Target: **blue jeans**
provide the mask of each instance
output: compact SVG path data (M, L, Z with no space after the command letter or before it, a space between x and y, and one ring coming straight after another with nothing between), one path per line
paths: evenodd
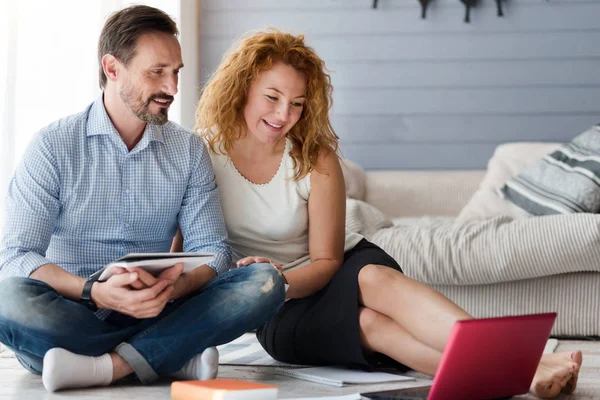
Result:
M196 293L167 304L159 316L148 319L136 319L114 311L104 320L97 318L95 314L83 305L63 297L46 283L28 278L9 278L0 282L0 341L14 351L21 364L31 372L41 374L43 357L50 348L60 347L78 354L96 356L115 351L128 362L141 382L148 383L158 378L181 369L186 362L209 347L229 342L246 332L257 328L276 314L284 302L285 294L283 281L278 271L271 265L261 263L231 270L216 277L207 283Z

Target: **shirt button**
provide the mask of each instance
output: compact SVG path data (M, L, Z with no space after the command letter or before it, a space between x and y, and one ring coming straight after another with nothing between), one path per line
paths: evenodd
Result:
M130 189L126 189L125 192L127 194L128 194L132 191Z

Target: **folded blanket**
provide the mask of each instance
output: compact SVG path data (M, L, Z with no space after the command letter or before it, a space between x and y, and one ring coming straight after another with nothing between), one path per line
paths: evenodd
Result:
M393 226L392 221L385 216L382 212L375 207L363 201L349 198L346 198L346 229L351 232L359 233L368 239L381 229Z
M516 220L503 216L487 220L462 223L442 221L425 226L392 226L376 232L368 238L390 254L400 265L406 275L429 284L456 285L474 285L513 281L581 271L600 271L600 214L570 214L564 215L542 216Z

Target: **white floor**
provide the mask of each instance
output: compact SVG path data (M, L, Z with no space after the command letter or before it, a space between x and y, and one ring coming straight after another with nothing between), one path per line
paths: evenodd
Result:
M39 399L73 399L100 400L113 399L154 400L170 398L170 382L160 382L154 385L148 386L129 384L116 385L108 388L66 391L55 394L47 393L42 386L41 378L30 374L22 368L14 358L0 358L0 399L14 399L18 400ZM309 397L353 393L368 390L390 389L394 388L426 385L430 380L423 375L411 373L418 378L416 382L398 384L392 383L377 385L350 386L339 388L306 382L274 374L273 367L254 367L221 366L219 378L234 378L265 382L278 386L280 391L280 398ZM600 399L600 342L576 341L561 341L556 351L567 351L580 348L584 353L584 360L576 394L571 396L561 395L557 399ZM518 398L535 398L529 395Z

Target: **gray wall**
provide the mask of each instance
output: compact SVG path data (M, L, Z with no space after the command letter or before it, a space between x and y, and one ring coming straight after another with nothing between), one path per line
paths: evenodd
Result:
M326 61L335 87L332 120L339 136L343 155L370 169L435 169L442 168L461 169L484 168L496 145L508 141L566 141L600 119L600 0L509 0L504 3L505 18L497 18L495 0L483 0L478 8L472 11L471 24L463 24L464 8L458 0L435 0L430 4L427 20L421 20L418 0L379 0L379 8L372 10L372 0L203 0L201 21L201 75L204 82L236 37L247 31L270 25L294 33L304 33L308 41Z

